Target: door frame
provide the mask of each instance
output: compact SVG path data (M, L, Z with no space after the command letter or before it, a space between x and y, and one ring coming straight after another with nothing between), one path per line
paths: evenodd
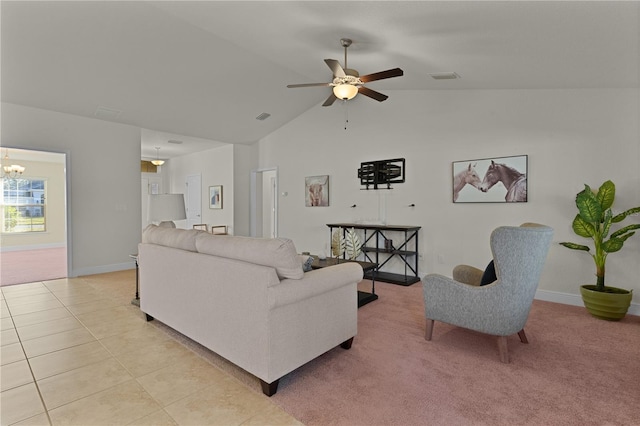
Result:
M268 168L264 168L252 170L250 178L250 237L256 237L257 229L257 213L258 209L257 196L257 179L258 173L262 174L264 172L275 172L275 186L273 194L274 216L275 217L273 225L274 227L273 232L276 238L278 235L278 224L279 220L278 207L278 187L279 189L278 178L279 175L277 167L272 167Z

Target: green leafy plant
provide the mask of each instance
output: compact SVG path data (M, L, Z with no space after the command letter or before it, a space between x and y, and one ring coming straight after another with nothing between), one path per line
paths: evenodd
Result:
M608 255L621 250L626 240L635 234L635 230L640 228L640 224L632 224L619 229L609 235L612 224L619 223L629 216L640 212L640 207L634 207L614 216L611 208L615 199L615 184L610 179L602 184L596 193L586 183L584 190L577 194L575 202L579 212L575 217L572 224L573 231L579 236L592 239L595 251L591 252L590 246L569 242L561 242L560 244L570 249L585 251L590 253L595 263L597 280L595 290L605 293L605 263Z

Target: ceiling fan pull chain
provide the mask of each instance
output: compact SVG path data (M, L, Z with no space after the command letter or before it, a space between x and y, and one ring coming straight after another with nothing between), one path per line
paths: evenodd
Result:
M348 104L346 100L343 100L343 102L345 109L345 125L344 129L347 130L348 118Z

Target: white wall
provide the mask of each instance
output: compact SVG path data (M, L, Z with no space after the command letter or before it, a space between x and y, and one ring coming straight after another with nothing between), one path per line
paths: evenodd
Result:
M465 263L484 268L491 257L488 238L491 230L500 225L515 225L529 221L549 224L556 231L540 286L540 290L577 295L579 285L594 282L594 262L584 253L571 251L557 244L561 241L581 241L572 233L571 223L575 213L574 196L587 183L595 188L608 178L617 184L616 211L640 205L640 133L638 128L640 95L639 90L593 90L384 91L391 97L382 104L360 96L348 105L348 127L344 129L345 107L338 102L330 108L316 106L260 142L259 167L279 167L279 234L293 239L299 251L319 252L330 239L326 223L379 218L379 202L386 197L386 219L388 224L422 226L420 237L420 274L437 273L449 275L456 264ZM528 154L528 202L521 204L452 204L452 161L508 156ZM356 172L362 161L390 159L406 157L406 183L396 185L392 191L362 191ZM608 285L635 289L634 303L640 300L640 234L626 242L624 251L609 256L607 275ZM330 174L330 207L304 207L304 176ZM627 223L640 223L637 215Z
M202 195L202 223L206 223L210 227L214 225L228 225L230 233L234 233L234 168L233 145L227 145L218 148L174 158L164 164L162 172L170 177L169 193L186 193L186 178L190 175L201 175ZM223 209L209 209L209 186L223 185ZM185 228L187 220L182 221L175 221L178 228Z
M251 171L258 169L258 144L248 145L243 145L237 144L233 146L234 151L234 168L233 172L234 184L234 191L233 195L234 201L234 235L250 236L250 179Z
M68 243L72 252L69 274L73 276L127 269L133 267L129 254L137 252L137 245L141 238L140 169L140 129L136 127L6 103L2 103L1 118L1 141L3 146L67 153L69 184L68 195L70 233L72 237Z

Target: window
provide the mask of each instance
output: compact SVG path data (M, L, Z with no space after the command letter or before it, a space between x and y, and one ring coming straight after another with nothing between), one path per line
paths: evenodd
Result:
M2 233L17 233L40 232L46 231L46 180L42 179L14 178L3 178L2 217Z

